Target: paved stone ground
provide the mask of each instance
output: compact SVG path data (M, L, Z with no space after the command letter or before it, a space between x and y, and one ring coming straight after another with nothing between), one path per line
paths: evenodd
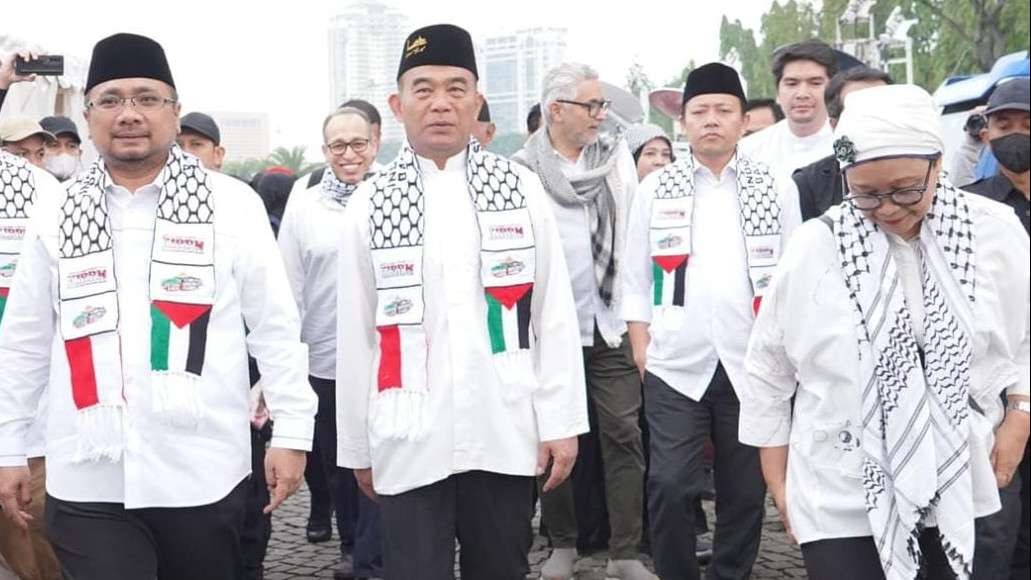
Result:
M319 544L306 543L304 531L308 509L307 491L302 490L277 511L274 517L273 534L266 560L266 580L332 579L332 570L337 561L336 536L332 541ZM753 571L752 579L793 579L806 577L799 550L787 538L772 503L768 502L759 556ZM606 554L599 553L579 559L576 580L605 580ZM547 558L549 551L546 540L538 535L534 540L530 555L530 562L533 573L527 578L538 579L540 567ZM710 517L710 523L714 521L711 502L704 502ZM645 556L645 562L651 567L651 561Z

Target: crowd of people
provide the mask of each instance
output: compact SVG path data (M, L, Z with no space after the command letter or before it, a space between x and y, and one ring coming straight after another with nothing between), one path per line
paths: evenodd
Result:
M0 130L0 557L23 580L260 580L275 510L306 481L310 494L307 541L340 541L336 579L444 580L492 580L526 579L535 511L552 549L540 578L572 580L580 554L606 549L608 577L632 580L748 579L759 552L768 495L813 580L1014 579L1028 576L1028 450L1031 355L1031 253L1029 249L1029 78L1001 82L978 113L986 122L970 139L994 154L996 172L970 184L952 180L973 168L943 168L945 145L938 110L928 92L849 59L815 38L780 48L770 58L778 95L749 100L735 69L715 62L696 67L685 80L679 122L686 148L656 125L615 122L595 68L566 62L547 72L523 148L508 159L488 150L496 130L479 89L475 51L468 31L445 23L418 29L404 39L390 109L407 136L395 158L380 165L382 112L358 98L329 111L321 127L325 167L305 176L272 166L246 182L221 173L225 152L217 122L200 111L183 115L170 64L156 40L123 32L96 43L84 89L86 125L100 159L84 165L80 132L68 117L8 118ZM0 107L10 83L34 80L14 72L11 54L0 61ZM715 500L712 542L698 539L710 526L701 500Z

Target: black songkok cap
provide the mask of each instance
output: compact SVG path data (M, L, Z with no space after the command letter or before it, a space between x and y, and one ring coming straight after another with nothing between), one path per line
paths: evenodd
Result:
M478 75L472 39L468 32L458 26L447 24L439 24L421 28L411 33L405 41L400 61L397 77L399 79L406 71L419 66L431 65L460 67L469 70L478 80Z
M175 84L163 48L156 41L140 35L121 33L102 39L94 46L85 89L87 93L96 85L112 80L131 78L147 78L161 81L174 88Z
M693 97L706 94L727 94L739 97L743 107L747 100L737 71L730 67L721 63L713 62L694 69L688 76L685 83L682 105L686 104Z

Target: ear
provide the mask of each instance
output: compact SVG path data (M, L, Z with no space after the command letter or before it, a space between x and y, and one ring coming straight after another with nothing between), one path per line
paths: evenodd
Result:
M225 152L225 148L221 146L216 146L214 149L215 159L217 163L215 164L220 168L224 160Z
M489 141L493 139L496 133L497 128L495 123L491 122L488 126L486 133Z
M547 123L544 123L545 119L542 119L542 126L554 124L556 121L561 122L561 112L562 110L561 103L554 102L550 103L546 114L548 115Z
M331 162L331 156L327 145L323 144L321 148L321 150L327 163L327 164Z
M400 97L398 93L394 93L389 96L388 100L388 104L396 119L400 121L402 117L402 112L401 101Z

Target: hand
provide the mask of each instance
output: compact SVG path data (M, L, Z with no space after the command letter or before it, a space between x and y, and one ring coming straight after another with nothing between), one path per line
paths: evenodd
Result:
M0 509L20 530L28 530L28 522L33 519L25 510L31 502L30 483L30 473L28 467L0 467Z
M642 382L645 376L647 360L647 351L650 341L649 324L635 321L628 323L628 337L630 341L631 349L634 363L638 370Z
M378 502L378 496L374 490L373 481L373 474L371 468L366 468L362 469L354 469L354 475L359 487L363 493L371 499Z
M791 542L797 544L790 522L787 509L786 488L784 484L778 486L769 488L769 492L773 499L779 515L780 520L784 527L787 535Z
M991 452L990 458L999 489L1006 487L1011 483L1014 473L1022 460L1029 433L1029 415L1020 411L1009 411L995 434L995 444Z
M578 441L577 436L540 443L537 465L537 476L545 475L550 461L550 474L542 488L542 492L547 492L555 488L568 478L575 462L578 450Z
M35 80L36 75L32 74L28 75L18 75L15 71L14 61L16 56L20 56L25 60L36 60L38 57L35 53L27 51L22 51L9 54L0 58L0 90L7 90L13 82L30 82Z
M306 465L306 455L304 451L280 448L270 448L266 454L265 465L266 484L270 495L270 504L264 508L263 513L268 514L276 509L299 488Z

